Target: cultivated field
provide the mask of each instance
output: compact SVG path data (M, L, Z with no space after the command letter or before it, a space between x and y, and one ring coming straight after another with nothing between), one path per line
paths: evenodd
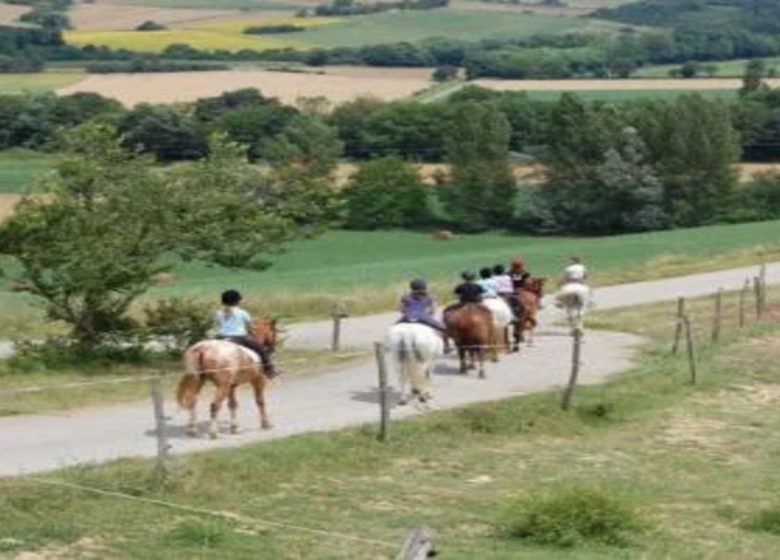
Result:
M82 3L77 5L68 12L73 27L78 30L132 30L145 21L151 21L171 27L185 26L197 22L240 17L241 13L236 10L170 8L159 8L148 6L118 5L103 3Z
M57 90L60 95L78 92L93 92L116 99L129 107L141 102L162 103L190 101L242 88L257 88L267 95L276 97L292 105L298 98L324 96L334 103L338 103L359 97L370 96L388 100L404 98L428 86L430 82L420 79L395 80L392 75L373 78L354 78L345 76L315 75L254 70L237 70L233 71L194 72L180 73L91 75L77 84Z
M59 88L65 87L78 82L86 75L80 71L58 71L56 72L47 72L27 74L0 74L0 94L39 93L53 91Z
M26 6L15 5L3 3L0 3L0 25L5 25L17 23L17 19L22 15L30 10L30 8Z
M158 31L134 31L78 30L65 32L64 37L67 42L76 46L95 45L103 45L118 49L122 48L136 51L159 52L173 44L187 44L194 48L210 50L218 49L233 50L249 49L258 50L292 47L301 48L305 46L300 37L303 33L279 34L272 36L248 35L243 33L244 29L251 26L293 24L303 27L316 27L333 25L341 21L334 18L291 18L265 17L253 15L239 18L183 24L181 28Z
M709 63L716 67L715 77L741 77L744 73L747 62L744 58L725 61L716 61ZM636 71L633 75L640 78L665 78L669 76L669 72L681 68L679 63L674 65L659 65L643 67ZM763 59L770 69L780 70L780 58L776 57Z
M738 90L742 85L742 81L738 79L586 79L564 80L511 80L479 79L471 82L475 85L491 89L515 91L519 90L528 91L563 91L582 92L603 91L607 90L636 91L645 92L655 90L667 91L672 90L702 91L709 90ZM780 87L780 79L770 79L766 82L772 87Z
M0 152L0 193L21 193L30 189L41 175L50 169L52 162L51 158L41 153L18 149Z

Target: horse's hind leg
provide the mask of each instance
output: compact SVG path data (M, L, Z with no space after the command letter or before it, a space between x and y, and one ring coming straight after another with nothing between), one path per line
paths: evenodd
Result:
M197 421L197 399L200 392L206 381L205 377L199 376L198 382L193 391L188 410L189 415L189 419L187 427L187 434L192 437L198 436Z
M255 394L255 399L258 409L261 429L265 430L270 429L273 427L267 413L265 397L266 384L265 379L261 376L253 379L251 383Z
M209 435L212 439L216 439L218 435L218 431L217 418L223 402L228 397L230 390L230 386L226 384L218 382L214 398L210 407L210 418Z
M480 379L485 379L486 375L485 374L485 369L484 365L486 352L484 347L479 347L475 352L478 363L478 375Z
M234 385L230 387L228 395L228 405L230 412L231 421L230 424L230 432L233 434L237 434L240 432L237 417L238 401L236 395L236 388L238 388Z

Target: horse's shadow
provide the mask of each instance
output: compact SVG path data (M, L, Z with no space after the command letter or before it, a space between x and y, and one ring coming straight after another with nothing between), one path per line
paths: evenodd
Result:
M362 402L372 404L379 404L380 400L380 394L378 386L366 390L354 391L350 394L350 399L357 402ZM396 405L400 399L401 395L397 389L393 387L388 387L388 393L389 400L392 406Z
M166 424L165 429L165 434L169 440L196 440L206 436L208 432L210 420L204 420L197 423L197 428L198 436L193 436L189 433L187 424ZM229 423L225 422L218 422L218 431L220 435L230 434L229 429ZM144 432L145 437L157 438L157 428L152 428Z

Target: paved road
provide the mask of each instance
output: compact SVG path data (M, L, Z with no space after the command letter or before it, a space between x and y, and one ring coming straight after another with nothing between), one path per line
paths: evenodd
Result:
M148 401L58 413L0 418L0 476L36 472L87 462L99 462L126 456L152 456L155 452L152 412ZM332 430L377 420L375 368L370 361L339 370L304 379L290 380L270 392L270 408L275 427L272 431L260 432L248 391L243 392L239 418L246 432L238 436L224 435L217 441L187 438L184 433L185 416L169 401L165 407L171 418L169 431L174 453L178 454L269 440L301 433ZM442 359L436 369L434 408L445 408L559 387L568 377L570 340L562 330L550 326L556 312L548 305L536 346L489 366L487 380L457 376L453 359ZM745 277L755 273L755 268L750 268L660 281L603 288L596 293L598 307L606 308L710 293L719 287L735 288L740 286ZM631 335L593 331L587 334L583 351L583 383L597 383L628 368L640 339ZM364 346L382 337L394 314L382 314L349 320L344 335L348 346ZM291 329L290 345L302 347L321 347L329 342L329 322L300 324ZM779 264L768 267L769 282L780 282ZM403 417L419 413L411 407L395 408L394 417ZM199 408L205 416L205 400Z

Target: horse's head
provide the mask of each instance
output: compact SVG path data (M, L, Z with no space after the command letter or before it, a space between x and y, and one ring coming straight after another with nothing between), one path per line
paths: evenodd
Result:
M264 317L253 321L252 326L254 335L257 340L267 347L270 352L274 352L280 339L278 325L278 319Z
M546 282L547 278L541 278L529 277L525 282L524 289L536 295L540 298L543 296L544 286Z

